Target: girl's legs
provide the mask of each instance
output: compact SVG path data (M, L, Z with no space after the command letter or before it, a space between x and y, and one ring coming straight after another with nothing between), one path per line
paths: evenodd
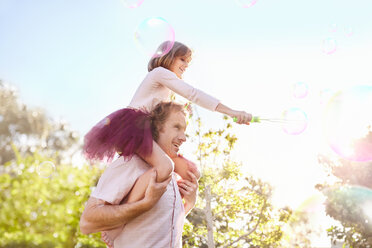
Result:
M174 170L174 163L171 158L167 155L155 141L153 141L153 145L152 152L149 156L141 156L140 154L136 154L139 156L144 160L151 166L155 168L157 171L157 182L161 182L165 181Z

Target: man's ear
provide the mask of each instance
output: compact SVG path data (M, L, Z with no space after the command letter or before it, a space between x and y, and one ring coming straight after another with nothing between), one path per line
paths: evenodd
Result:
M163 134L164 130L164 125L161 125L161 126L158 130L159 134L161 131Z

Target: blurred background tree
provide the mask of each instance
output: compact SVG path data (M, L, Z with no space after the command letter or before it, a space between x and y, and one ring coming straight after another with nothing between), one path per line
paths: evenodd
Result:
M341 242L350 247L357 248L365 248L372 247L372 162L357 162L325 155L319 155L319 161L328 172L330 176L334 177L335 184L329 184L325 183L317 185L318 189L323 192L327 199L325 204L327 214L339 222L341 226L333 226L328 230L328 234L334 243ZM370 130L367 135L361 140L356 141L355 144L365 148L367 144L371 148L372 140L372 133Z
M71 163L74 154L80 156L81 146L78 133L70 129L66 122L56 122L47 116L43 108L31 108L21 102L16 88L0 81L0 204L1 208L0 215L0 247L106 247L100 239L100 234L82 235L79 229L79 222L82 211L93 187L97 184L99 176L103 171L102 165L77 165Z
M77 132L72 130L66 122L62 121L57 122L48 117L43 108L32 108L23 104L19 98L18 90L15 87L5 83L0 80L0 164L3 164L15 158L11 146L13 142L18 149L21 155L31 154L37 150L48 156L56 157L57 165L60 162L70 162L74 154L81 151L81 144L79 144L79 136Z
M0 247L67 247L105 247L101 241L99 234L83 235L79 229L79 221L86 202L92 189L97 182L102 169L97 166L86 165L79 168L69 164L55 164L55 158L49 158L37 153L21 157L15 146L13 146L16 158L4 164L5 173L0 174Z

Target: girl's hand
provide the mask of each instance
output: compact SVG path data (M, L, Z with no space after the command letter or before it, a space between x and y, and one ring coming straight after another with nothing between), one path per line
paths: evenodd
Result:
M251 120L252 120L252 114L248 113L244 111L234 111L234 113L232 117L236 117L237 120L236 123L241 124L245 124L249 125Z

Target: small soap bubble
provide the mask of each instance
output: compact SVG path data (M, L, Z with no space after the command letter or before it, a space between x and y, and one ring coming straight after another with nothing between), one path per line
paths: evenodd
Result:
M308 120L307 116L304 111L298 108L292 108L288 109L284 111L282 115L282 120L283 118L284 122L282 126L283 130L288 134L295 135L297 135L303 132L306 128L308 124Z
M36 166L36 171L39 176L45 178L51 178L55 172L56 169L54 164L52 162L48 161L45 161L40 164Z
M354 33L353 28L351 27L345 27L344 29L344 33L346 37L351 37Z
M236 3L240 6L244 8L248 8L253 6L254 5L255 5L258 0L236 0Z
M293 96L296 98L305 98L308 94L309 89L307 84L303 82L299 82L295 84L294 83L293 90Z
M337 32L338 29L337 24L331 24L329 28L329 32L333 33Z
M122 0L122 4L123 3L125 7L130 8L137 8L141 6L144 1L145 0Z
M328 37L330 38L327 38L323 40L323 44L322 49L324 53L329 55L334 53L337 49L337 43L335 39Z

